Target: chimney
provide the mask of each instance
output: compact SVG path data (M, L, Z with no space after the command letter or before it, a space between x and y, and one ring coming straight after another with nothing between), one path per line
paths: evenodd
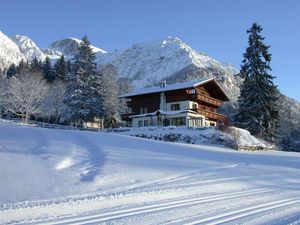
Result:
M166 80L162 81L161 80L160 86L161 88L165 88L166 86Z

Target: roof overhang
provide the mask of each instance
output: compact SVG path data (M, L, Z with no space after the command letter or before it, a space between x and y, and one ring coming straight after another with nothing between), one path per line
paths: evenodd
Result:
M164 92L178 90L184 89L193 88L200 86L201 86L210 82L214 82L220 90L224 96L226 100L226 101L230 101L230 99L226 92L224 90L217 81L213 78L209 78L199 81L192 81L183 83L173 84L168 85L165 87L153 87L137 90L130 93L125 94L118 96L121 98L129 98L135 96L151 94Z

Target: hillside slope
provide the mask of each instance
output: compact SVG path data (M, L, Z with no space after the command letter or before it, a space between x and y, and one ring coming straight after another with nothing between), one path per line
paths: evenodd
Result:
M289 224L300 222L300 196L299 191L300 169L300 155L296 153L274 152L239 152L221 147L167 143L113 134L82 131L74 131L56 130L22 126L0 123L0 223L27 224L98 224L103 223L126 224L178 224L195 223L200 224L239 223L262 224L266 223Z

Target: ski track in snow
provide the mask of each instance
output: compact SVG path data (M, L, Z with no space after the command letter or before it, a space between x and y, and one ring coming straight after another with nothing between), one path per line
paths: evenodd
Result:
M35 219L31 221L13 221L12 224L18 223L19 224L45 224L61 225L72 224L222 224L226 223L230 224L251 223L251 218L255 218L267 216L270 214L299 208L300 204L300 197L297 188L291 192L279 190L273 187L263 187L265 188L244 190L219 194L213 194L206 196L200 195L199 197L193 196L189 196L180 200L174 199L170 199L157 202L143 203L143 205L132 206L114 210L101 210L98 213L96 208L94 212L80 215L56 218L57 219L45 218ZM290 218L289 224L299 220L300 214ZM178 182L185 178L192 179L191 175L178 177ZM219 185L229 181L224 179L220 179ZM206 182L206 184L216 183L216 178L210 182ZM182 184L173 185L171 189L175 190L177 185L181 186ZM139 195L137 188L133 194ZM167 181L161 181L162 185L168 183ZM239 178L237 176L234 181L238 182ZM76 201L68 203L76 205ZM188 209L186 215L182 211ZM142 187L141 191L145 191L145 187ZM241 179L245 179L246 177L241 176ZM170 182L174 182L173 178ZM199 186L202 184L199 181Z
M0 155L9 160L15 160L8 155L21 157L25 151L23 161L32 155L36 158L29 163L36 163L41 157L43 164L34 165L36 169L44 169L50 174L48 179L55 179L58 173L58 183L49 183L55 185L54 193L48 194L49 198L44 198L43 185L40 190L35 188L33 193L28 195L29 200L0 203L0 224L54 224L58 225L75 224L217 224L300 224L300 156L296 153L264 152L240 152L216 147L196 146L177 144L163 143L119 135L94 133L90 132L53 130L12 126L0 126ZM13 141L10 132L19 137L18 141ZM60 186L61 176L66 179L67 183ZM74 193L66 189L67 185L75 189ZM7 179L4 173L0 172L0 179ZM59 144L65 149L61 152L58 148ZM29 142L34 135L36 142ZM16 194L17 187L9 194ZM2 127L7 128L3 134ZM21 175L18 180L23 183ZM5 164L1 169L6 170ZM25 197L20 195L20 199Z

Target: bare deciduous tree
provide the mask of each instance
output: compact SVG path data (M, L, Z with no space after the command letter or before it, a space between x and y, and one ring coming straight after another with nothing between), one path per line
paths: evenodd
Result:
M28 73L23 74L15 76L10 79L8 83L8 88L6 101L7 103L7 110L10 111L16 115L21 116L24 122L28 124L28 118L32 115L36 115L41 112L41 104L45 97L48 89L46 82L42 77L34 76Z
M49 84L49 90L42 105L42 115L43 117L49 119L47 120L54 123L58 123L59 119L63 117L65 120L66 116L64 114L66 106L63 102L66 88L66 83L58 79L53 82Z

